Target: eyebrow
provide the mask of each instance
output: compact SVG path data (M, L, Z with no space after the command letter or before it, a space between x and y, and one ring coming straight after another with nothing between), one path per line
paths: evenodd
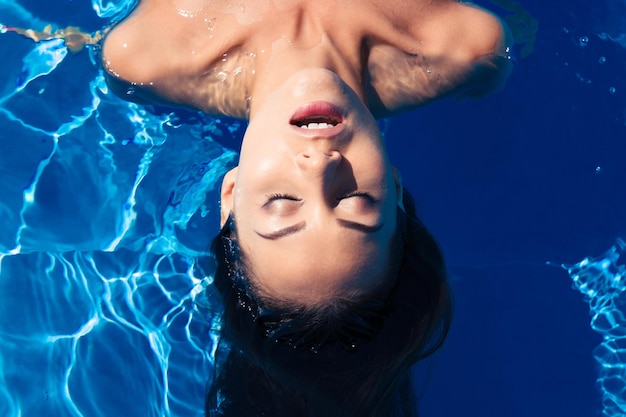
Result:
M276 240L286 236L291 235L298 232L302 230L306 227L306 221L301 222L278 230L267 234L259 232L260 231L255 231L258 235L266 239L272 240Z
M376 232L381 229L384 225L384 221L372 226L367 225L360 223L342 219L338 219L337 222L344 227L360 231L366 233L372 233Z
M306 228L306 222L305 221L289 226L267 234L256 231L257 235L269 240L276 240L299 232ZM367 225L360 223L342 219L338 219L337 222L343 227L363 232L364 233L374 233L381 229L384 225L384 221L372 226Z

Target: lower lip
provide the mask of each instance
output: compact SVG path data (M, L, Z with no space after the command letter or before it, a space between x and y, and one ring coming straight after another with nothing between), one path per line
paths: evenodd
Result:
M335 105L326 101L318 101L314 102L308 103L297 108L291 118L292 121L318 116L335 120L340 124L344 119L343 112Z
M306 118L319 116L319 117L331 119L338 123L332 127L313 129L306 129L292 124L291 128L301 136L313 138L331 138L339 135L345 129L343 112L335 105L329 102L323 101L318 101L305 104L297 108L290 121L301 120Z

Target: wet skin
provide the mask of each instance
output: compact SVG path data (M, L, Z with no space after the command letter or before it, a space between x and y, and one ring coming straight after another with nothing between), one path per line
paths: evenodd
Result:
M103 44L103 63L110 77L111 84L121 96L137 101L160 101L193 107L208 113L248 118L259 102L292 74L305 68L323 68L333 71L353 89L377 118L418 106L445 95L464 93L478 95L497 87L507 75L506 34L499 20L489 13L476 7L450 0L316 0L251 0L243 2L194 0L142 0L131 15L111 30ZM130 86L132 94L125 94Z
M129 100L177 103L210 113L250 119L242 144L239 167L226 174L222 187L222 223L232 211L240 245L250 268L250 278L266 296L316 304L338 294L370 293L384 287L397 257L396 212L401 194L374 118L417 107L441 96L462 93L475 96L497 87L507 73L506 34L498 19L481 9L449 0L316 0L258 0L241 2L189 0L141 0L135 11L108 34L103 45L103 61L112 87Z

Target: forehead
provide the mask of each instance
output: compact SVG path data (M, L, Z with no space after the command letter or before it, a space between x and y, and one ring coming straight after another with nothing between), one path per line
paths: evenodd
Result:
M390 259L394 227L386 227L371 235L352 230L343 230L339 226L333 227L329 226L321 230L309 229L287 238L270 241L238 229L238 240L245 257L251 280L265 292L296 301L315 303L338 294L348 292L368 292L383 285L386 278Z

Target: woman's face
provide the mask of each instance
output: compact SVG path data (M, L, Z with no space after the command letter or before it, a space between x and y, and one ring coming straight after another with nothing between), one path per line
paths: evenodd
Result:
M252 281L267 294L305 303L315 303L340 292L367 292L383 284L391 261L390 255L396 224L397 187L377 124L360 98L333 72L320 69L308 69L297 72L263 100L253 111L242 145L239 166L226 175L222 188L222 222L231 210L235 220L239 245L244 253Z

